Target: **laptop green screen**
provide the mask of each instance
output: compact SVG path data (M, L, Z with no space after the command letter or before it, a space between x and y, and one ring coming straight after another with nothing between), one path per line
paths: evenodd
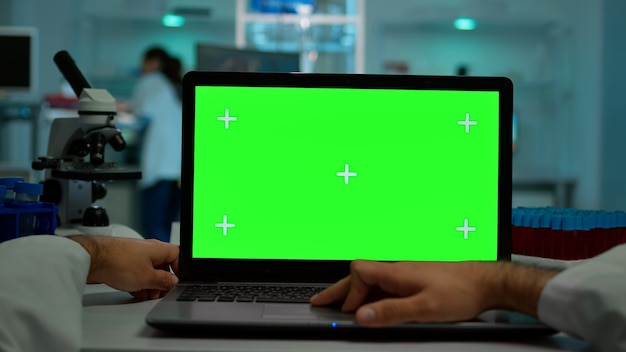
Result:
M494 91L251 87L197 86L195 92L192 258L228 259L351 260L426 260L431 261L498 260L498 191L499 93Z

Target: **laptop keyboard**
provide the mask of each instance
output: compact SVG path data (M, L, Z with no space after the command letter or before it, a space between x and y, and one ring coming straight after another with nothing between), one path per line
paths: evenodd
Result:
M326 287L316 286L303 287L285 286L248 286L222 285L218 286L208 285L189 285L185 289L177 299L177 301L227 302L246 302L269 303L308 303L310 298L324 289Z

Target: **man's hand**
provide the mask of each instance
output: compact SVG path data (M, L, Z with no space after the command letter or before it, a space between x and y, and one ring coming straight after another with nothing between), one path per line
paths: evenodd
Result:
M120 290L129 292L138 299L154 299L162 296L178 283L177 275L178 271L178 256L179 250L178 246L161 242L157 240L145 240L104 236L87 236L79 235L67 237L82 245L91 256L91 263L87 283L103 283ZM176 274L171 273L171 269Z
M541 291L549 279L557 273L508 263L472 262L444 263L428 262L410 262L384 263L368 261L354 261L351 265L351 274L312 298L311 304L321 306L343 301L342 312L356 312L356 322L371 327L381 327L394 325L406 322L445 322L469 320L486 310L498 308L514 310L536 316L536 308Z

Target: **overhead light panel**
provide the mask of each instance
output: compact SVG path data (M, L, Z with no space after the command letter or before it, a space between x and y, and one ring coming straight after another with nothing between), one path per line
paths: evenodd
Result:
M162 24L167 27L180 27L184 25L185 24L185 20L184 16L168 13L170 14L165 14L162 18Z
M457 18L454 22L454 27L459 30L474 30L476 27L476 22L474 19L470 18Z

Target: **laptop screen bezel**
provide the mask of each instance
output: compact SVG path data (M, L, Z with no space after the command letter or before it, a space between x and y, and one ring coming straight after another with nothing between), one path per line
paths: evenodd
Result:
M285 266L285 260L207 259L192 259L193 215L192 206L194 163L195 88L199 86L290 87L352 88L367 89L457 90L464 91L495 91L499 93L499 147L498 187L499 191L498 204L498 241L497 260L510 260L511 248L512 129L513 99L513 84L507 77L438 76L375 75L365 74L319 74L273 73L209 72L192 71L185 75L183 81L183 130L181 192L180 253L179 257L180 279L186 282L329 282L333 282L349 274L349 261L329 261L289 260L289 264Z

